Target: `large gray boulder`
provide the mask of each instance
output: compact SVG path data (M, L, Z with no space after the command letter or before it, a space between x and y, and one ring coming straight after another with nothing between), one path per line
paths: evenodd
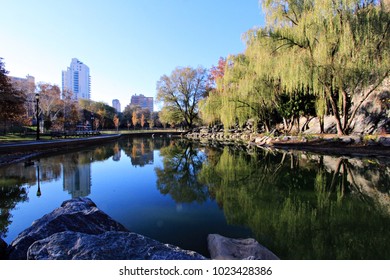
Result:
M126 260L130 259L135 260L189 260L206 259L199 254L192 251L187 251L180 248L167 244L163 244L157 241L135 233L110 231L98 235L94 235L77 232L72 232L68 231L55 234L47 238L34 242L28 251L28 259L37 260Z
M208 243L208 247L211 259L222 260L278 260L279 258L273 253L265 247L260 244L254 239L250 238L246 239L237 239L229 238L222 236L218 234L209 234L207 239Z
M115 221L102 211L88 198L78 198L63 202L61 206L33 223L31 227L22 232L8 247L9 255L9 259L13 260L18 259L33 259L37 260L42 259L49 260L68 259L99 260L138 259L167 259L171 260L206 259L198 253L187 251L175 246L167 244L163 244L157 241L138 234L129 232L123 225Z
M9 245L9 259L27 260L27 250L34 242L48 237L55 233L66 231L71 231L90 234L100 234L109 231L128 231L124 226L110 218L109 216L102 211L98 209L94 202L87 198L78 198L62 202L61 206L50 213L33 222L32 226L28 228L18 235L16 239Z

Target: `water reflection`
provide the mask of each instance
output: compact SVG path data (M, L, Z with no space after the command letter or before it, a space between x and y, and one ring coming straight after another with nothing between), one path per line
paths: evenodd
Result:
M137 166L142 167L146 165L152 165L154 161L154 156L153 152L154 150L154 142L152 138L128 138L124 148L124 151L127 156L130 157L132 166Z
M205 154L198 151L191 142L183 141L172 141L170 145L161 149L160 153L163 158L163 167L156 167L155 171L157 175L157 187L162 194L165 195L169 194L177 203L189 203L195 201L199 203L206 201L209 197L208 189L206 185L202 183L198 180L198 175L202 168L202 165L205 160Z
M44 198L45 194L41 189L41 185L54 181L62 180L63 191L68 192L72 198L79 197L90 196L92 187L91 182L92 175L91 170L92 162L105 161L110 158L114 161L121 161L122 149L131 160L131 165L140 167L153 164L154 160L154 156L153 151L169 144L169 139L165 138L129 138L124 140L86 150L43 158L24 163L20 163L0 168L0 236L6 237L8 228L12 221L12 210L16 207L18 203L29 201L28 191L30 187L37 186L36 196Z
M270 248L282 258L293 259L389 259L390 240L388 233L390 229L389 206L389 164L373 161L357 159L337 158L328 156L308 155L301 153L279 153L275 154L265 151L257 152L251 155L226 148L222 150L208 150L208 160L205 164L199 177L200 181L206 183L223 209L229 223L249 226L258 240ZM381 165L386 168L377 168Z
M0 169L0 236L7 236L8 228L12 221L12 217L11 210L15 208L17 204L28 200L28 192L27 190L28 186L24 186L26 179L22 177L15 175L19 172L13 172L6 175Z
M88 196L91 192L91 164L93 157L93 150L91 152L72 154L67 157L63 159L62 165L63 169L63 189L73 196L71 198Z
M12 211L19 203L26 202L33 196L40 195L40 202L45 199L45 189L37 188L36 192L28 194L30 188L56 181L73 197L94 195L103 199L119 218L129 222L129 228L138 228L155 235L158 240L162 232L161 227L155 230L147 223L157 217L170 227L164 233L167 241L183 239L183 243L195 243L194 239L205 240L206 233L216 233L238 235L238 226L250 229L254 237L283 259L390 259L390 184L390 162L385 160L338 157L302 153L276 152L261 150L240 150L230 147L220 148L200 147L195 143L177 139L159 138L126 138L119 141L81 151L44 158L31 164L20 163L0 169L0 235L5 237L12 220ZM105 170L113 177L109 192L105 183L98 182L106 178ZM103 174L94 174L94 162L102 162L98 169ZM191 236L198 230L202 236ZM191 228L191 235L184 230ZM216 213L223 208L223 214ZM226 222L234 227L227 227ZM138 167L135 173L133 167Z
M45 194L41 189L41 184L57 181L62 178L63 182L63 190L68 192L73 197L88 196L91 192L91 163L94 161L103 161L114 155L114 150L104 147L100 147L91 150L43 158L33 161L25 163L20 163L0 168L0 234L5 237L8 231L8 227L11 223L12 219L12 210L21 202L25 202L29 200L28 193L29 188L33 186L37 186L36 196L44 198Z

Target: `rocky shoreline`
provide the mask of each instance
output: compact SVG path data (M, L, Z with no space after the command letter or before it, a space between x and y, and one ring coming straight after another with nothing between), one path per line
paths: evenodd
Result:
M390 135L386 134L382 135L371 135L363 136L359 135L339 136L332 134L318 134L314 135L310 134L304 134L297 136L278 135L277 133L269 134L264 134L254 133L249 129L241 129L231 130L225 133L223 129L203 127L189 132L184 137L191 140L197 140L206 143L217 143L221 145L248 145L263 148L290 150L301 150L319 153L337 155L368 156L381 156L390 157Z
M90 198L77 198L62 202L61 206L50 213L37 220L28 228L22 232L8 245L0 238L0 259L5 260L203 260L208 259L195 251L185 250L173 245L163 243L130 231L99 209ZM210 234L208 238L208 245L212 259L261 259L266 260L278 259L278 257L253 239L233 239L224 237L217 234Z

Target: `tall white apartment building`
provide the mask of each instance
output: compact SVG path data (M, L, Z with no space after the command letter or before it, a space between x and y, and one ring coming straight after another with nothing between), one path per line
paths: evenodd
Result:
M90 99L90 88L91 84L90 79L90 74L89 67L80 61L76 58L72 58L70 66L64 71L62 71L62 91L65 92L67 91L72 93L72 99L76 100L83 99Z

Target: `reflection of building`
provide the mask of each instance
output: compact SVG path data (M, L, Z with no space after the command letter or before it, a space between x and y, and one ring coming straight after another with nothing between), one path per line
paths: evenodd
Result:
M134 94L136 95L132 95L130 105L133 106L139 106L143 109L149 109L150 112L153 112L153 97L146 97L143 95L142 94L140 95Z
M66 71L62 71L62 88L63 92L68 91L72 93L72 97L74 100L85 99L90 99L90 74L89 67L84 64L76 58L73 58L71 62L70 67L68 67Z
M117 113L121 112L121 105L119 100L118 99L114 99L113 101L112 99L112 107L115 108L116 112L119 112Z
M121 150L119 150L115 152L113 156L113 161L120 161L121 157Z
M91 164L88 162L84 163L76 163L75 165L71 166L64 164L63 169L64 167L63 174L63 186L64 190L67 190L71 195L72 193L72 198L88 196L91 192Z

